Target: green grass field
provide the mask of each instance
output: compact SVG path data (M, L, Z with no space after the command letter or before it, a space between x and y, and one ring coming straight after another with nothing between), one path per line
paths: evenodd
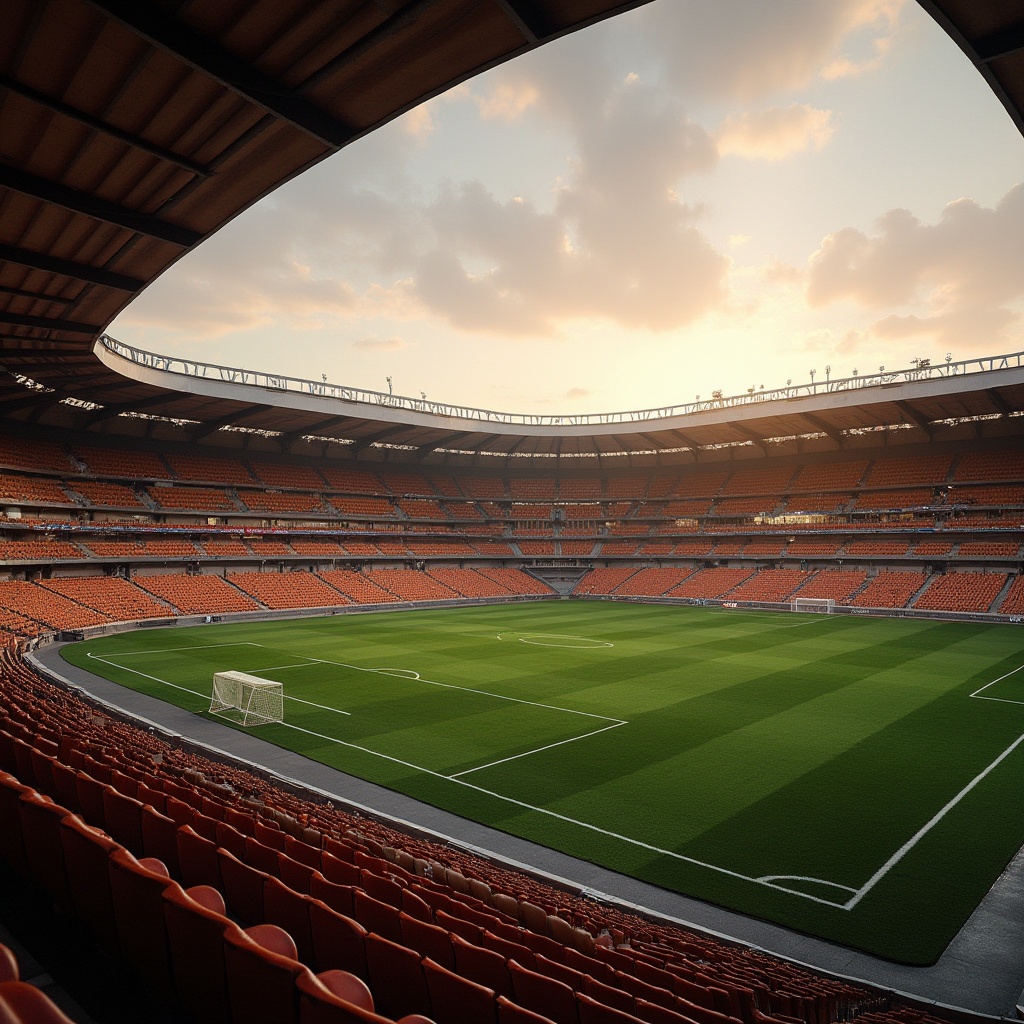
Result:
M76 666L205 714L214 672L235 669L284 682L286 722L255 730L271 742L451 811L662 886L903 962L925 964L935 961L1024 840L1024 630L1013 626L578 602L559 602L139 631L66 647L63 656Z

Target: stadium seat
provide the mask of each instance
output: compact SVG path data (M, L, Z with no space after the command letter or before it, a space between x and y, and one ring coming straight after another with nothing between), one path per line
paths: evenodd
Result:
M70 888L65 868L60 832L61 821L70 812L32 789L20 794L18 805L22 838L29 871L32 877L43 886L58 909L69 911L73 906Z
M272 925L259 925L244 930L230 923L223 933L226 980L233 1021L257 1024L298 1024L298 1002L296 984L298 977L309 970L295 959L295 946L288 934Z
M118 945L108 861L111 853L120 848L118 843L101 831L86 824L78 816L69 814L60 821L60 838L73 911L90 929L104 948L114 953Z
M440 966L429 958L423 958L422 967L430 998L431 1018L439 1024L496 1024L496 1008L494 992Z
M263 893L268 876L263 872L249 866L225 848L218 848L216 852L219 863L219 873L225 902L232 915L244 922L254 925L265 920L264 901Z
M311 941L313 949L313 963L318 971L338 969L350 972L366 982L369 978L366 957L366 944L367 930L357 921L332 909L318 900L311 899L309 903L309 917Z
M287 932L295 942L300 960L308 964L315 962L310 919L310 907L314 901L310 896L297 892L272 875L268 875L264 882L263 897L265 921L278 926Z
M0 983L0 1020L5 1024L76 1024L49 997L33 985L17 980L11 980Z
M383 1015L396 1018L412 1014L429 1012L430 1002L419 955L415 952L370 932L366 937L366 954L370 988L374 995L377 1011Z

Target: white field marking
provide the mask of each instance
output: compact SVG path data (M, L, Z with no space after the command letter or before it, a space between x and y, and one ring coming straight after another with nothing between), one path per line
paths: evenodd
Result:
M261 647L265 646L257 642L235 642L231 643L200 645L157 649L141 651L129 651L113 652L119 657L153 654L158 654L169 652L191 651L240 646L248 646ZM88 657L94 657L98 660L104 660L90 653Z
M1024 670L1024 663L1022 665L1008 672L980 688L970 695L971 698L981 699L1021 705L1024 701L1005 698L989 697L980 697L983 691L1009 677L1023 670Z
M794 890L684 855L575 819L543 807L539 807L476 785L457 777L449 776L374 750L285 722L280 724L323 740L363 752L423 773L435 778L457 784L529 811L545 815L556 819L650 851L735 878L796 895L809 900L829 906L844 909L842 904Z
M812 876L779 874L759 876L755 881L764 882L793 881L804 881L822 885L832 888L841 889L851 893L856 893L858 890L853 887L840 884ZM798 890L793 889L788 891L799 892Z
M563 745L575 742L620 727L628 722L615 722L602 728L574 737L555 742L514 755L447 776L450 780L498 765Z
M99 656L88 651L87 656L90 658L121 670L176 689L208 699L208 695L177 684L174 684L167 681L140 671L131 669Z
M473 693L511 702L597 719L618 724L627 724L625 720L617 719L612 717L513 697L479 689L440 682L424 678L411 670L395 669L372 669L329 660L310 658L311 661L347 668L362 672L394 676L424 683L424 684Z
M518 631L507 631L496 635L497 640L502 641L509 637L515 637L520 642L545 647L588 650L614 648L615 644L610 642L584 637L569 635L534 633L529 633ZM537 641L549 639L582 641L586 646L575 644L543 643Z
M859 902L917 843L931 829L993 770L1019 746L1024 742L1024 734L1022 734L982 771L976 776L949 801L920 829L884 863L843 907L848 910L853 909Z

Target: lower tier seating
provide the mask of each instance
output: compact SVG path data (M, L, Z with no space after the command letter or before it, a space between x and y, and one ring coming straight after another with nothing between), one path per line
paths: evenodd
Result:
M977 573L954 572L935 577L913 606L920 609L959 612L987 612L1006 583L1007 573Z

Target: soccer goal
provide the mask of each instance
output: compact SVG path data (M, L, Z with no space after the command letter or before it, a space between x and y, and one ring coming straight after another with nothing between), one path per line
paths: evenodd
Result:
M791 603L791 611L796 612L827 614L833 614L835 606L835 600L831 598L804 598L796 597Z
M279 682L264 679L236 671L218 672L214 676L210 712L247 727L283 721L283 685Z

